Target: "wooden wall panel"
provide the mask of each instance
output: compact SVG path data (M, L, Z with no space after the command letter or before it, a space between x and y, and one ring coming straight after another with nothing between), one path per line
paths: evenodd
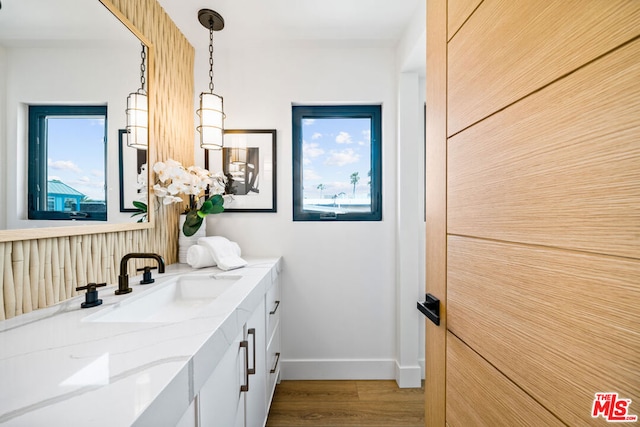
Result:
M153 207L155 228L119 232L116 225L113 232L47 238L45 233L31 232L27 235L30 240L0 242L0 321L44 307L77 295L75 288L91 282L117 283L120 259L128 252L156 252L162 255L168 264L177 262L178 212L174 207L166 208L162 205ZM153 47L149 57L154 59L148 68L153 77L149 80L150 109L152 114L152 146L149 151L151 165L157 159L173 158L190 165L194 158L193 143L194 139L193 76L194 50L156 0L104 0L103 3L116 7L115 13L133 23L137 32L147 39ZM128 274L136 274L134 269L143 263L131 261Z
M637 316L640 303L640 260L636 260L460 237L450 236L448 246L448 324L451 331L520 387L568 425L602 425L604 420L594 420L589 416L595 392L615 391L635 402L640 402L640 323Z
M455 33L464 23L483 0L449 0L447 5L448 9L447 11L448 17L448 41L452 38Z
M561 247L636 258L640 256L640 129L638 122L640 112L640 39L637 39L540 91L449 139L448 162L448 233Z
M448 134L452 135L605 53L640 34L640 1L633 0L485 0L449 43Z
M476 427L515 426L542 426L549 427L565 425L536 402L529 396L451 333L447 334L447 388L446 397L448 425L457 427L472 426Z

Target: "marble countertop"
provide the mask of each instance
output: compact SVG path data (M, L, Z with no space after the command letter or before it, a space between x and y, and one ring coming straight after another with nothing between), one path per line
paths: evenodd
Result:
M103 305L81 310L82 295L53 306L0 322L0 426L148 426L175 425L228 347L258 305L280 268L279 258L261 258L244 257L250 264L246 267L226 272L213 268L194 270L183 264L169 265L165 274L153 273L157 283L139 286L140 277L130 277L131 294L117 296L113 294L118 285L98 288ZM114 323L88 322L85 318L101 310L109 310L130 298L144 298L143 294L182 273L205 273L241 276L230 288L190 319L172 323Z

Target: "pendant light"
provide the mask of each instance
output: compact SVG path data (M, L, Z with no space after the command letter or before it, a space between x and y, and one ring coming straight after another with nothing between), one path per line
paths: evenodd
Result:
M202 149L217 150L222 149L223 144L224 126L223 124L225 116L223 109L223 99L221 96L214 94L213 73L213 32L224 29L224 20L221 15L214 11L209 9L201 9L198 13L198 19L201 24L209 30L209 92L204 92L200 94L200 108L196 111L200 118L200 123L197 129L200 134L200 145Z
M127 121L126 127L127 135L127 145L138 150L146 150L148 146L148 100L147 93L145 88L146 84L145 76L146 68L146 46L142 44L140 73L141 86L136 92L130 93L127 99L127 107L126 111Z

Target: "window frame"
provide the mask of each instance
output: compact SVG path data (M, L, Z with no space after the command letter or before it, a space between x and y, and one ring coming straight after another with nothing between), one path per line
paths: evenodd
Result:
M293 221L382 221L382 104L350 104L348 105L292 105L292 114L293 200ZM371 135L370 139L371 165L371 212L349 212L342 214L329 214L318 212L304 211L303 206L304 195L302 182L303 174L303 135L302 124L304 119L320 119L337 118L367 118L371 120Z
M107 105L29 105L28 112L28 220L63 220L86 221L107 221L107 213L108 207L107 194L105 190L105 212L61 211L51 211L36 208L41 205L48 208L49 202L48 193L43 193L39 188L47 188L46 183L48 179L47 152L48 144L39 141L47 141L47 127L45 123L48 116L104 116L104 141L103 145L104 153L105 189L106 188L108 170L107 165Z

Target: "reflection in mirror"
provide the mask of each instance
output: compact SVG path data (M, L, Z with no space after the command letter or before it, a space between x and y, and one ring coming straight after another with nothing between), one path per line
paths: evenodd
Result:
M118 131L126 128L127 95L140 85L141 41L98 0L4 0L0 12L0 231L58 226L87 225L88 219L110 224L135 224L141 216L132 217L133 205L121 206L121 192L132 186L139 200L147 202L147 190L138 193L138 178L120 183L120 147ZM29 110L53 106L63 109L86 107L106 109L106 119L101 125L106 138L96 145L95 136L79 137L84 131L77 127L49 148L42 148L42 133L36 139L35 146L29 150ZM56 181L61 182L68 193L76 195L58 199L52 188L62 188ZM121 157L138 159L138 150L126 146ZM56 213L52 215L30 215L32 205L36 200L40 211ZM34 184L29 181L30 171L40 175ZM54 125L52 120L48 125L50 132ZM99 119L92 124L100 125Z
M107 205L104 176L107 107L103 106L30 105L28 117L29 162L28 173L28 219L40 219L90 221L106 221ZM86 173L87 169L91 171L90 178Z

